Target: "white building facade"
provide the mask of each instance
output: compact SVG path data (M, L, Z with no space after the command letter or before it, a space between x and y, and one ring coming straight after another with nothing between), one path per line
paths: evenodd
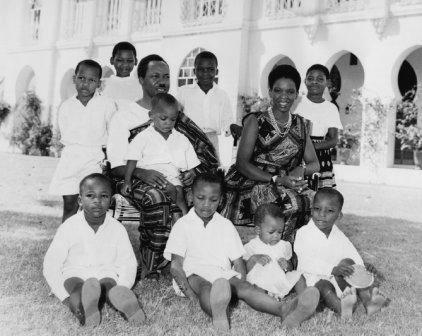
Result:
M192 68L194 56L201 50L209 50L216 54L219 62L218 84L228 92L233 104L233 118L240 120L242 114L237 106L238 94L256 94L268 96L267 75L276 64L287 63L295 66L304 78L307 67L315 63L323 64L336 73L339 96L337 100L344 125L353 124L358 130L362 130L361 143L366 141L371 106L363 102L377 98L384 103L401 99L405 89L422 83L422 0L13 0L0 0L0 18L6 27L0 31L0 96L12 105L25 91L34 90L43 102L45 119L55 120L55 114L60 103L74 93L72 78L76 64L82 59L91 58L102 64L106 75L112 74L109 62L113 45L120 41L130 41L137 47L138 59L152 53L160 54L169 64L171 73L171 92L175 93L178 85L193 82ZM414 170L410 159L401 157L396 148L394 135L396 119L395 110L390 108L377 133L377 145L368 152L363 144L354 165L339 165L335 167L337 176L346 180L422 187L422 171ZM227 166L231 157L231 142L229 138L220 149L223 161ZM350 113L350 106L354 106L353 95L358 90L362 92L360 107ZM416 103L422 105L422 94L416 93Z

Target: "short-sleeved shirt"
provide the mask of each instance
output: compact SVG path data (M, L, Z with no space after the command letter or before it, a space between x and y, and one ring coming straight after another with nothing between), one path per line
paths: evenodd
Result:
M113 115L116 111L116 106L115 102L108 98L95 93L85 106L77 99L75 95L63 102L58 111L58 124L60 132L60 140L65 146L74 145L79 145L91 147L100 147L107 143L108 127Z
M298 271L302 272L306 280L308 286L313 286L319 279L326 279L331 281L335 287L338 295L341 293L331 274L333 268L338 265L341 260L348 258L352 259L356 264L363 265L363 260L354 246L342 231L334 224L328 237L319 229L311 219L308 224L304 226L297 231L294 246L294 250L298 259Z
M301 102L297 106L294 113L300 115L306 119L310 120L312 123L311 136L320 137L324 137L327 133L329 128L343 129L343 128L337 108L334 104L328 101L325 101L321 103L315 103L310 100L305 96L303 96Z
M257 254L261 254L268 255L272 261L276 261L281 258L288 260L290 260L292 256L292 247L290 243L281 239L277 244L273 245L265 244L258 236L247 243L244 247L246 252L243 257L246 261L253 255Z
M198 166L200 162L193 147L185 135L173 129L168 138L166 139L156 131L153 125L150 125L144 130L137 134L128 147L128 150L126 154L126 160L138 160L137 166L148 169L151 165L164 164L170 164L181 170L188 170Z
M215 213L209 223L205 227L204 224L193 208L187 214L178 220L172 229L164 252L164 256L167 260L171 260L172 253L184 258L183 268L187 276L200 273L195 270L202 270L204 266L212 266L227 271L231 271L231 262L242 257L245 252L244 248L238 233L231 221L223 217L219 213Z
M206 93L196 83L190 85L186 85L179 88L178 95L178 100L183 107L183 112L205 131L215 131L218 135L228 130L230 125L233 121L233 114L229 98L226 92L214 83L212 88Z
M122 101L134 102L141 99L143 94L141 86L137 77L133 75L126 77L118 77L113 75L103 80L103 87L101 93L104 96L106 96L114 100L118 103Z
M125 156L127 152L129 143L128 139L130 135L130 130L139 126L145 123L149 120L148 110L142 107L138 104L134 102L133 103L121 102L119 105L119 111L115 114L110 123L109 136L107 144L107 154L112 168L126 165Z

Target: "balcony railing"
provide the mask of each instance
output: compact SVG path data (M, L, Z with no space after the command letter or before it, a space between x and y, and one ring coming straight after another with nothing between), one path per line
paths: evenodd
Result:
M135 0L134 3L132 22L132 30L135 32L154 32L158 30L161 23L161 12L162 0Z
M64 8L63 9L64 20L63 21L61 36L63 40L74 39L83 36L85 32L86 27L85 23L88 22L87 17L87 0L65 0L63 4Z
M195 25L201 25L222 22L225 16L226 12L226 7L227 5L226 0L181 0L181 20L183 24L188 26Z
M38 41L40 37L40 29L41 9L41 5L39 1L37 0L31 0L29 3L29 36L32 41Z
M98 2L99 6L98 10L96 31L97 35L113 35L117 34L121 31L122 19L122 0L106 0Z
M369 2L366 0L326 0L325 5L324 12L335 13L352 12L359 11L365 9L365 5Z
M265 5L265 16L270 19L283 18L294 17L296 12L300 11L303 1L307 0L266 0Z

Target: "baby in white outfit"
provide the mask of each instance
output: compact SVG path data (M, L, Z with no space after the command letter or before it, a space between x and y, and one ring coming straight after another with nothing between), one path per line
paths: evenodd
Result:
M305 281L300 272L294 271L290 260L292 256L292 247L290 243L281 239L284 228L284 216L281 209L277 205L272 203L268 203L259 206L256 211L254 221L258 236L247 243L244 247L246 252L243 257L246 262L247 270L247 281L261 288L266 291L271 295L280 299L287 295L296 284L306 286Z

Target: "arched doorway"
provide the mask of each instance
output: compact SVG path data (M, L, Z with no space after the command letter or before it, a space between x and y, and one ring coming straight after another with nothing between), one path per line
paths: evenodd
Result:
M396 78L396 91L399 96L399 101L412 104L415 110L420 110L422 105L422 94L421 90L422 80L422 47L411 48L401 63ZM401 150L401 144L399 139L395 138L394 153L394 165L414 165L414 161L413 150L406 148ZM422 113L416 113L415 119L410 122L416 125L422 126ZM396 125L399 125L399 120L403 118L403 110L398 106L396 113Z
M35 92L36 90L36 77L33 68L27 65L20 71L18 76L17 77L15 88L15 101L18 101L21 96L27 91L31 91Z
M361 103L358 99L360 90L363 87L365 74L362 63L356 55L348 51L341 51L335 55L327 62L327 66L330 71L329 89L332 102L338 107L344 130L339 137L346 142L340 142L340 146L336 160L349 165L359 165L360 159L360 147L359 142L362 125L362 111L363 107ZM341 157L344 152L347 158ZM345 152L343 147L347 147Z
M261 95L264 96L268 96L268 76L272 69L276 66L285 64L290 65L296 68L296 66L294 63L288 56L284 55L277 55L268 61L261 74L261 81L260 79L261 87Z

